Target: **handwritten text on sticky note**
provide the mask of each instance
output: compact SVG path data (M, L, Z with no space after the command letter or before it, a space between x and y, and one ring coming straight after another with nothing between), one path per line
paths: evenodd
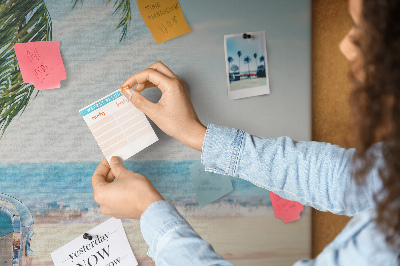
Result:
M296 220L300 219L300 213L304 210L304 206L301 203L293 201L290 201L283 198L270 191L270 196L274 212L276 218L281 219L286 223L292 222Z
M114 218L111 218L88 232L92 236L91 240L82 238L85 232L81 232L81 235L52 253L51 254L55 266L95 265L99 266L112 265L132 265L134 266L138 264L130 246L121 221ZM62 238L57 238L61 241L62 241Z
M157 43L157 44L185 34L191 31L187 23L183 14L178 0L157 0L153 1L145 0L138 0L137 2L141 15Z
M56 41L38 41L40 42L16 43L14 47L22 76L25 83L32 83L37 90L60 88L60 81L66 79L66 73L60 51L60 42Z
M205 168L200 161L190 166L190 170L194 186L199 203L200 207L203 207L229 193L233 190L232 183L230 178L231 177L205 171Z

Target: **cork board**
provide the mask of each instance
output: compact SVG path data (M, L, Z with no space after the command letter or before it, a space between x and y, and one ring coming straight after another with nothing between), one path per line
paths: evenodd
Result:
M0 192L21 200L31 212L34 220L34 234L30 246L34 252L32 265L51 265L51 252L109 218L101 214L98 206L94 201L90 179L103 154L79 112L83 108L113 92L133 73L141 71L159 59L187 83L192 102L201 121L205 124L212 123L242 129L253 135L268 137L289 136L296 140L311 141L311 0L280 1L270 0L240 0L202 1L180 0L179 3L192 32L165 42L157 44L139 13L136 1L131 1L132 23L125 39L120 41L122 31L115 29L119 18L112 5L94 0L86 0L73 9L71 1L45 0L52 21L53 39L60 41L62 55L68 78L61 82L61 88L42 92L29 103L23 115L11 124L0 143ZM147 176L168 202L172 202L200 235L222 256L236 265L290 265L311 255L311 207L306 207L299 220L287 224L275 218L268 191L240 179L232 178L234 192L203 208L199 207L188 167L200 160L200 152L190 149L164 133L153 124L159 141L126 161L126 168ZM229 101L227 95L227 77L224 50L224 35L241 33L265 30L266 36L268 70L271 94ZM148 247L141 234L138 220L123 221L133 251L140 265L155 265L146 254ZM249 71L260 63L261 53L238 48L244 53L241 58L234 56L234 63L242 62L239 67ZM143 92L150 101L157 101L162 94L155 87ZM253 58L250 65L243 64L246 56Z
M340 52L338 45L342 39L347 33L351 27L351 20L348 14L348 4L346 0L335 1L323 0L312 1L312 36L312 63L313 67L312 72L312 137L314 141L319 141L333 143L349 149L352 145L349 136L350 110L348 102L351 85L347 78L350 65L345 58ZM312 256L315 258L323 249L326 245L332 241L343 228L349 220L349 217L331 214L313 210L312 221Z

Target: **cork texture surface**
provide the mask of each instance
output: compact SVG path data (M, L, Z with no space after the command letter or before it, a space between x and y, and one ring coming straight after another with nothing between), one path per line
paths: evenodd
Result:
M350 136L350 115L349 96L351 89L351 85L348 79L348 72L350 68L350 64L341 53L339 49L339 43L351 28L351 19L348 13L348 1L344 0L333 1L327 0L314 0L312 3L312 12L313 16L312 21L312 63L313 67L312 72L312 102L313 106L312 111L312 137L314 141L328 142L348 148L352 147L352 142ZM337 236L350 219L349 217L322 212L313 209L312 228L312 255L314 259L323 249L328 244Z

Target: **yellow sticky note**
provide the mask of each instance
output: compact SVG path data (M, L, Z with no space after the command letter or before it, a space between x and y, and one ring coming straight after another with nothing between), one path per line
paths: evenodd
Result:
M185 34L191 31L187 23L183 14L178 0L156 0L152 1L146 0L137 0L138 5L140 13L153 36L157 44Z

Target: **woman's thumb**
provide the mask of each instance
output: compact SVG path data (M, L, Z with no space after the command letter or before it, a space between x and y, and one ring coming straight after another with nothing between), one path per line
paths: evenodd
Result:
M118 156L113 156L110 160L110 167L112 172L117 179L120 177L121 177L121 173L126 170L125 166L122 163L122 162L121 158L117 157Z
M124 96L128 99L129 99L132 104L141 111L145 113L146 114L150 111L152 106L154 103L151 102L139 92L132 89L124 89L123 92Z

